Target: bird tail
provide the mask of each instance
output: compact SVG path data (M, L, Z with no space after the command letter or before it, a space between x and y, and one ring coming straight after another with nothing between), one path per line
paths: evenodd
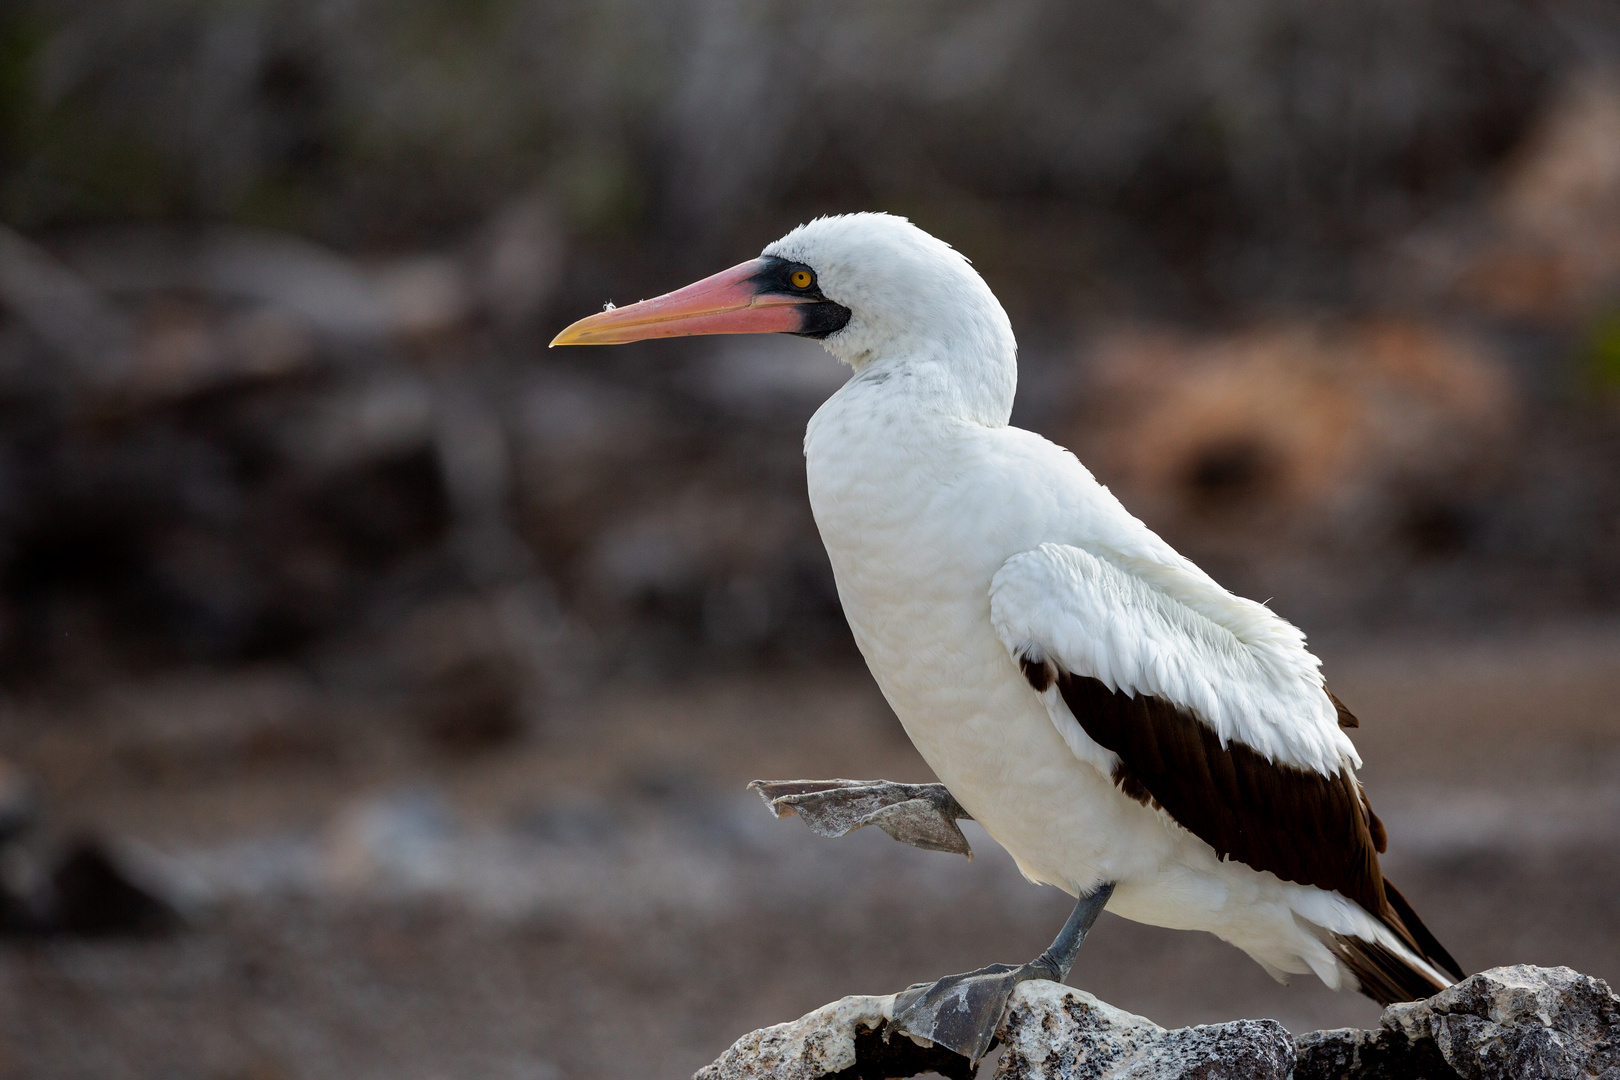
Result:
M1378 920L1393 933L1399 944L1334 934L1331 948L1357 979L1362 993L1385 1006L1429 997L1465 976L1458 964L1421 921L1403 896L1387 878L1383 882L1388 908Z

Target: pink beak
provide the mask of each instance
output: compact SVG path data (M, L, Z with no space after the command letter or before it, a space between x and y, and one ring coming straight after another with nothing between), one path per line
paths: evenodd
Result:
M756 279L765 264L763 258L746 262L675 291L620 308L611 308L573 323L554 338L550 345L616 344L663 337L702 335L800 332L804 321L800 308L815 301L811 298L762 291Z

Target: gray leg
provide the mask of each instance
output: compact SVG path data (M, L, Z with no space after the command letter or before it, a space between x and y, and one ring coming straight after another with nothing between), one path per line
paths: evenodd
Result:
M948 1048L968 1058L975 1067L990 1048L1013 989L1021 982L1037 978L1060 982L1069 974L1082 942L1114 891L1113 883L1105 883L1079 901L1052 945L1033 961L1016 967L998 963L972 972L949 976L931 984L916 984L895 997L893 1019L885 1031L917 1036Z

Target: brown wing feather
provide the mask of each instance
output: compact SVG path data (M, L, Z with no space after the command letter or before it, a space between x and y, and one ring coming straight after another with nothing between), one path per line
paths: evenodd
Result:
M1338 726L1342 729L1359 729L1359 720L1332 691L1327 691L1327 695L1335 708Z
M1232 859L1290 881L1336 891L1363 906L1418 955L1461 979L1461 969L1382 874L1377 855L1385 851L1385 830L1348 767L1333 776L1274 762L1236 739L1223 747L1216 732L1189 712L1164 699L1110 690L1099 680L1063 672L1049 662L1022 657L1019 666L1037 692L1056 684L1072 714L1091 738L1120 758L1111 778L1125 795L1162 810L1213 848L1222 859ZM1425 997L1444 987L1379 943L1334 935L1330 945L1360 981L1362 992L1384 1004ZM1330 694L1341 728L1357 727L1357 720L1337 697Z
M1218 854L1291 881L1339 892L1382 919L1390 911L1379 866L1370 809L1348 768L1333 777L1274 762L1237 740L1222 747L1216 732L1190 713L1160 698L1113 691L1096 679L1060 673L1057 681L1062 696L1088 736L1120 757L1113 779L1123 790L1144 802L1151 801L1214 848Z
M1214 848L1217 854L1287 880L1335 891L1360 904L1420 956L1460 978L1461 969L1382 874L1377 855L1385 850L1385 830L1348 767L1332 777L1272 761L1235 739L1222 746L1216 732L1187 711L1163 699L1109 690L1100 680L1057 671L1055 678L1066 704L1088 735L1120 758L1112 779L1125 794L1162 810ZM1383 1004L1429 996L1444 987L1379 944L1335 935L1334 949L1359 978L1363 992ZM1039 689L1052 684L1054 673L1025 664L1026 677ZM1341 721L1355 718L1334 698Z

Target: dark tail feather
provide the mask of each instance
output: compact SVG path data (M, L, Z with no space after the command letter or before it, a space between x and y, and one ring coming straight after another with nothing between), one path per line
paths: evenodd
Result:
M1421 921L1404 897L1386 877L1384 883L1385 895L1398 918L1404 925L1424 958L1439 967L1459 981L1465 977L1461 967Z
M1446 984L1421 971L1396 952L1378 943L1335 934L1331 940L1331 946L1338 957L1358 979L1360 992L1384 1006L1427 998L1444 989Z
M1413 965L1411 961L1381 944L1335 934L1331 944L1336 954L1357 977L1361 992L1384 1005L1424 999L1445 988L1445 982ZM1383 883L1388 909L1381 920L1428 963L1460 980L1464 977L1460 967L1422 922L1400 892L1386 878Z

